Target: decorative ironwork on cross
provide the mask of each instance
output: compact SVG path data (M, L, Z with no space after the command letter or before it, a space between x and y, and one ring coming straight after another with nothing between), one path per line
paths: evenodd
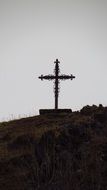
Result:
M71 79L71 80L75 78L76 77L71 74L72 75L63 75L65 74L59 75L60 71L59 66L59 62L60 63L58 59L55 59L57 60L53 63L55 63L55 67L54 71L55 75L44 75L46 76L42 75L38 78L42 80L44 79L49 80L56 80L54 82L55 88L54 86L55 100L55 109L58 109L58 100L59 90L59 86L60 80L64 80Z

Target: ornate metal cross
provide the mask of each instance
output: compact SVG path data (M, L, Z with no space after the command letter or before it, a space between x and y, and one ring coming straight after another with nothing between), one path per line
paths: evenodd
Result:
M58 109L58 102L59 88L59 84L60 80L62 80L71 79L71 80L75 78L76 77L71 74L72 75L63 75L65 74L59 75L60 71L59 66L59 64L60 63L57 58L55 62L54 61L55 65L55 70L54 71L55 75L46 75L44 76L42 75L38 78L42 80L44 79L49 80L55 80L54 83L55 88L54 86L55 100L55 109Z

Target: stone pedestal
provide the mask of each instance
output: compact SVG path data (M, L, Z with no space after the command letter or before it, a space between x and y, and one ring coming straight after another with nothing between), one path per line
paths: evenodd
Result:
M64 115L65 114L72 113L72 110L70 109L40 109L39 112L40 115Z

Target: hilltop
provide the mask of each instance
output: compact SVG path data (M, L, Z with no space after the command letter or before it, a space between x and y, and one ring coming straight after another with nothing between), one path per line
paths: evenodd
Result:
M93 105L94 106L85 106L79 111L57 116L43 115L15 120L13 121L0 123L0 190L106 190L107 188L107 120L107 107L103 107L102 105L97 106Z

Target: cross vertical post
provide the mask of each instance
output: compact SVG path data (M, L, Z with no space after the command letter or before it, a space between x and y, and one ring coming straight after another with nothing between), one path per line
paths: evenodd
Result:
M56 61L53 63L57 64L55 66L55 109L58 109L58 102L59 88L59 82L58 78L59 72L59 63L60 63L57 58Z

